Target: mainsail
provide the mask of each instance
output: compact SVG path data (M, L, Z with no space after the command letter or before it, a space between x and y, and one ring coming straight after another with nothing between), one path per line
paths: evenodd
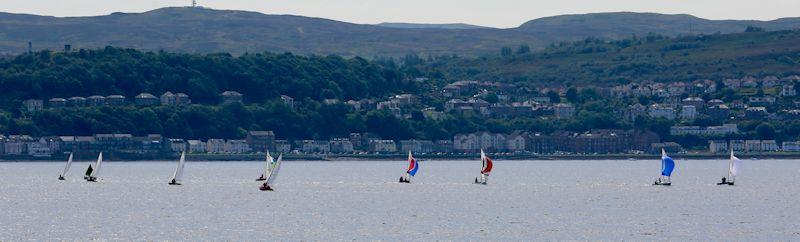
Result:
M64 178L69 170L73 160L73 155L74 154L70 153L69 157L64 169L61 174L60 177L62 179Z
M103 154L102 151L99 155L94 167L94 170L91 172L90 177L94 177L95 179L98 175L103 161Z
M741 165L741 161L738 157L734 156L733 151L731 151L729 167L729 171L728 180L731 183L735 182L735 178L740 172Z
M185 164L185 152L182 152L181 156L173 175L172 180L176 182L176 183L182 180L182 177Z
M272 167L274 164L275 163L274 159L269 152L268 150L266 156L266 161L265 168L264 172L263 172L261 177L266 178L271 172Z
M278 161L275 161L270 169L270 173L268 175L267 179L266 184L271 185L273 184L278 175L282 161L282 154L280 154L277 160Z

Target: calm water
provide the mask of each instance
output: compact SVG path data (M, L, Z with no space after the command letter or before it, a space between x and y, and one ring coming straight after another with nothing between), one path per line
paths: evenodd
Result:
M114 240L375 240L521 240L800 240L800 188L792 185L800 175L800 162L783 160L745 160L743 172L735 187L713 185L726 173L727 161L678 161L672 187L654 187L649 185L659 172L659 161L497 161L488 186L470 184L481 167L478 161L423 161L417 177L412 184L397 184L406 162L285 162L274 192L260 192L255 181L263 164L255 162L188 162L183 186L166 185L176 165L172 162L106 162L100 175L102 182L89 184L80 178L89 162L75 162L66 182L56 180L63 163L0 163L0 240L87 240L91 239Z

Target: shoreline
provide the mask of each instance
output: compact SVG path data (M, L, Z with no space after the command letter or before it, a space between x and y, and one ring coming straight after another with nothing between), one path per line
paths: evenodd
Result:
M656 160L660 159L660 155L644 154L608 154L586 155L545 155L523 154L487 154L496 160ZM364 160L379 161L392 161L403 160L407 159L407 154L366 154L362 155L352 154L321 155L307 154L286 154L283 159L288 160L319 161L360 161ZM187 154L187 160L196 161L217 161L221 162L234 161L260 161L264 159L264 154L254 154ZM104 153L105 159L109 161L170 161L178 159L180 155L149 155L145 156L128 154L116 155L112 153ZM61 161L66 160L68 154L60 154L47 157L38 157L27 155L0 155L0 162ZM739 153L735 156L744 159L800 159L800 153L794 152L775 152L773 153ZM413 157L422 160L466 160L479 159L480 154L417 154ZM669 156L676 159L711 160L728 159L730 154L692 153L690 154L673 154ZM95 156L76 156L76 160L95 160Z

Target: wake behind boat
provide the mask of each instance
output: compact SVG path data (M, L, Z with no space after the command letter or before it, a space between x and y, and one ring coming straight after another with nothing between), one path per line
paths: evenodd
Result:
M411 177L415 176L419 168L418 161L414 158L413 157L410 151L409 152L408 159L409 165L406 174L400 177L399 182L402 183L410 183L411 179Z
M96 182L98 178L97 176L98 176L103 160L103 156L102 151L99 155L94 167L94 169L91 164L90 164L85 174L85 175L84 179L90 182Z
M719 185L728 185L733 186L735 181L736 176L738 176L741 166L741 161L738 157L734 156L733 150L732 149L730 155L729 168L729 172L727 178L725 177L721 178L721 182L716 184Z
M266 177L266 182L263 183L259 188L259 190L264 191L273 191L273 188L270 186L274 184L280 170L280 167L282 163L282 154L280 154L277 160L278 161L273 162L269 168L269 172Z
M71 164L73 160L73 153L70 153L70 154L64 169L61 174L60 174L58 179L61 180L65 180L65 177L70 168Z
M488 181L488 177L493 167L493 163L492 159L485 155L484 151L481 148L481 154L482 168L480 173L480 177L476 177L474 182L475 184L479 184L486 185Z
M270 155L269 151L267 151L266 156L265 169L264 171L259 178L256 179L256 181L263 181L267 180L267 174L269 174L274 161L273 157Z
M656 180L652 185L671 186L671 180L670 178L675 166L674 160L670 157L666 155L666 153L663 148L662 151L662 155L661 159L662 167L661 177Z
M170 185L182 185L181 182L184 169L185 165L185 151L181 153L181 156L178 162L178 164L175 170L172 178L169 184Z

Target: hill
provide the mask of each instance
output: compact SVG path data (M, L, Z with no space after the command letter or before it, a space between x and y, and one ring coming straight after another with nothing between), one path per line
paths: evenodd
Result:
M535 35L556 36L563 36L559 39L594 37L616 39L627 38L634 34L642 36L651 33L655 33L669 36L722 33L734 33L741 32L749 26L759 27L768 30L787 30L800 28L800 18L784 18L771 21L743 20L708 20L685 14L666 14L622 12L600 13L574 15L565 15L541 18L524 23L518 29Z
M363 25L318 18L287 15L269 15L254 12L181 7L177 8L164 8L142 13L115 13L104 16L63 18L20 14L0 13L0 54L13 54L27 51L29 40L35 50L46 49L61 50L66 43L76 48L90 49L114 46L153 51L159 50L194 53L206 53L225 52L235 54L259 52L291 52L299 54L309 54L376 57L381 56L402 56L409 53L438 56L444 55L474 56L495 55L504 46L514 47L525 44L535 49L541 49L554 42L579 40L591 36L606 38L625 38L634 34L641 35L654 32L671 36L690 33L741 32L749 25L757 26L772 30L800 28L800 20L795 18L763 22L755 21L724 21L706 20L686 15L670 15L639 13L612 13L556 16L530 21L517 28L503 29L483 28L461 25L430 25L408 24Z
M451 79L468 78L472 79L513 81L534 86L549 85L561 85L569 83L581 85L600 85L650 80L666 82L673 81L691 81L699 79L711 79L718 80L731 77L775 75L782 76L800 73L800 44L800 30L790 31L756 32L729 34L699 35L673 38L657 35L613 41L607 41L589 38L579 42L555 44L545 50L524 55L498 56L491 58L453 58L437 60L418 66L429 73Z
M406 23L392 23L387 22L381 23L376 25L382 27L397 28L418 29L422 28L441 29L486 29L491 27L480 26L461 23L443 24Z

